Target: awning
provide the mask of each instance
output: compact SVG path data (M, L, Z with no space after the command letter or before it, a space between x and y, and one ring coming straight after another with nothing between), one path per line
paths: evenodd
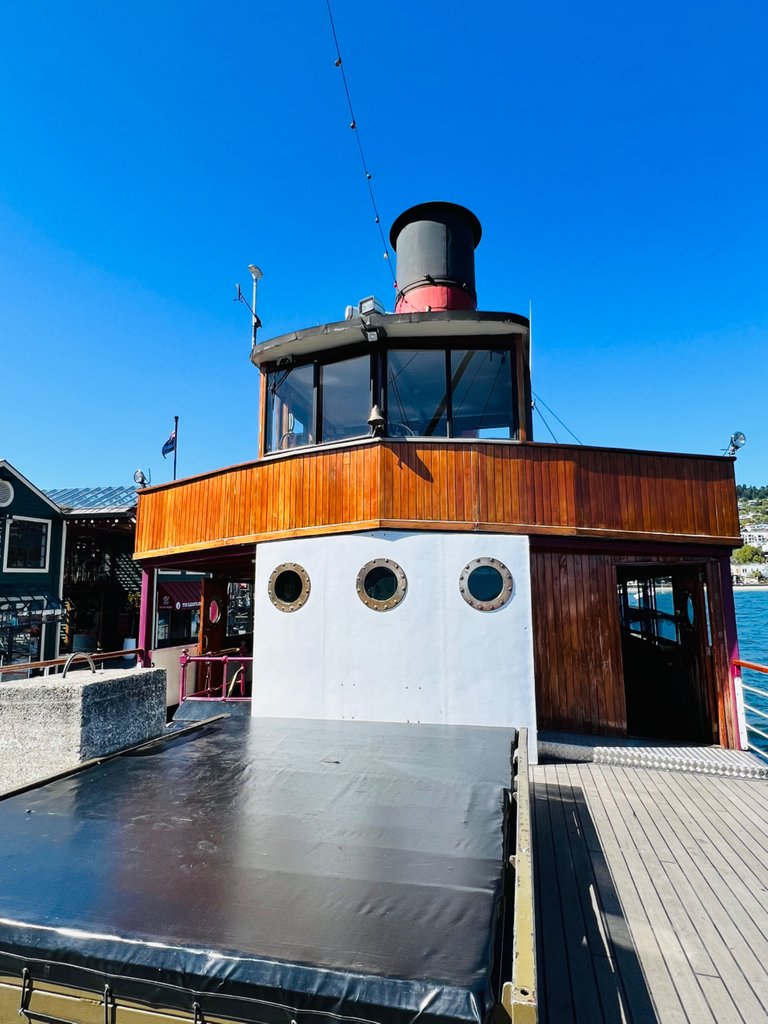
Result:
M202 580L189 581L159 582L157 590L157 610L179 610L199 608L201 603Z
M63 606L61 600L50 591L42 588L27 591L18 588L0 587L0 614L12 613L25 615L56 616L60 615Z

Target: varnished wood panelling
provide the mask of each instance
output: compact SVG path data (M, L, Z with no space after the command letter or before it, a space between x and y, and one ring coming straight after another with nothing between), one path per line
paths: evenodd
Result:
M735 544L740 538L731 460L540 444L427 443L384 441L352 444L332 450L296 452L141 491L136 551L139 558L295 535L386 527L491 531L628 539L644 537L664 541Z
M608 556L583 552L532 551L531 559L538 727L573 731L623 734L626 730L626 713L617 610L615 560Z
M660 564L662 574L664 564L690 562L704 566L713 627L712 652L715 679L717 730L723 745L736 746L737 738L733 720L728 657L722 623L722 599L718 561L690 556L568 550L547 549L544 539L533 542L531 554L532 600L538 728L602 734L625 734L627 725L617 590L617 567L626 564Z

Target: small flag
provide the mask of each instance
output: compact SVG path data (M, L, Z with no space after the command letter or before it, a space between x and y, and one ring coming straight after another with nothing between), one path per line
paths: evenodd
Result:
M176 449L176 430L173 430L168 439L164 444L162 448L162 454L164 458Z

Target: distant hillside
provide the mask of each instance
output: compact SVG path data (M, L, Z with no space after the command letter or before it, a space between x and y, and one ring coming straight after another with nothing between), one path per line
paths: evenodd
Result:
M737 485L736 489L738 501L739 518L741 528L760 526L768 523L768 485L759 487L743 485Z

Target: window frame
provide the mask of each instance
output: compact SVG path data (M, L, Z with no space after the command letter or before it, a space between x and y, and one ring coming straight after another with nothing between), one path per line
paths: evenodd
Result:
M267 594L270 601L277 610L284 613L296 612L306 605L311 592L311 579L305 567L298 563L287 561L276 566L270 575L267 585ZM285 572L291 572L298 576L302 585L299 595L293 601L287 601L279 597L276 592L275 587L278 577Z
M48 574L50 565L50 555L53 520L23 515L14 515L6 520L6 527L4 531L3 563L2 564L3 572L10 573L33 574ZM10 546L11 529L15 522L27 522L44 524L46 528L46 540L43 566L34 568L9 566L8 561Z
M515 595L516 587L514 576L506 564L499 559L488 556L481 556L472 560L464 566L459 577L459 591L464 601L473 609L483 612L491 612L498 611L509 603ZM486 567L494 569L501 576L502 586L500 592L496 597L485 600L476 597L471 593L469 581L475 571Z
M4 477L0 477L0 484L4 484L8 489L10 493L8 498L5 500L0 499L0 508L9 508L13 503L15 496L15 491L12 482Z
M408 590L408 580L405 571L397 562L389 558L382 557L372 559L365 563L358 572L355 584L357 594L362 603L371 610L378 612L387 612L399 606L405 598ZM365 582L368 574L376 568L386 568L395 578L395 591L390 597L382 600L370 597L365 588Z
M314 414L316 443L305 447L314 447L318 445L339 444L355 441L370 436L370 428L366 432L339 439L327 440L322 439L325 422L324 412L325 402L324 389L321 385L323 369L343 362L347 362L367 356L369 357L368 386L369 401L373 404L373 396L376 392L375 376L377 369L374 353L370 351L370 342L363 348L352 354L348 349L343 358L316 360L314 367L314 387L315 401Z

